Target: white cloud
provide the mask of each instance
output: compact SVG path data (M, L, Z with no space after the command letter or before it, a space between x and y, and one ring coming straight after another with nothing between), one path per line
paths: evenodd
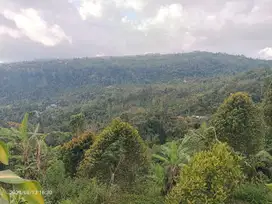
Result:
M272 48L271 47L267 47L265 48L261 50L260 50L258 54L259 54L259 57L266 59L272 59Z
M79 12L83 20L85 20L90 16L96 17L98 18L102 17L102 5L100 1L86 0L82 0L79 8Z
M182 17L183 9L182 5L178 4L170 4L172 5L165 6L161 6L157 13L156 17L155 18L151 20L154 24L164 23L167 20L171 20L180 19Z
M137 25L137 29L142 31L146 31L153 28L153 27L174 28L178 27L181 21L182 21L183 13L183 8L181 4L171 4L166 6L161 6L158 10L156 16L144 20L139 24Z
M108 55L115 55L138 54L149 52L158 53L185 52L195 50L202 50L218 52L240 53L253 57L257 57L262 54L262 57L269 57L272 43L271 37L272 33L272 0L207 0L203 1L195 0L59 0L55 1L27 0L0 0L0 49L7 51L2 53L0 58L5 60L16 59L30 59L37 58L95 56L101 53ZM69 40L68 34L73 37L73 45L59 42ZM49 46L58 45L51 49L46 49L38 43ZM6 20L2 15L5 9L6 15L10 20ZM24 41L26 36L34 42ZM33 8L34 12L29 12L28 8ZM262 52L258 53L262 47Z
M96 54L96 57L104 57L106 55L103 53L98 53L100 54Z
M146 1L142 0L113 0L113 1L116 5L117 9L118 8L133 9L137 11L141 11L146 5Z
M80 1L78 9L80 15L83 20L85 20L89 18L90 17L101 18L106 15L104 14L109 14L105 12L111 11L115 9L119 10L122 9L132 9L138 12L143 10L146 5L146 1L142 0L78 0ZM75 4L75 1L70 1L68 2Z
M19 13L16 13L10 10L4 10L3 13L4 17L10 20L14 21L15 24L22 34L26 36L33 41L40 43L46 46L54 46L64 40L68 40L71 44L71 38L67 37L63 30L61 29L59 25L55 24L51 26L50 26L42 19L37 11L31 8L27 9L21 9ZM14 36L19 37L18 33L15 32L11 30L8 30L9 34Z
M184 44L183 42L182 47L182 49L186 50L191 48L193 44L197 41L196 37L195 37L188 32L187 31L183 37Z
M235 24L241 24L254 25L265 22L266 21L270 21L272 20L271 9L271 1L263 0L259 0L257 5L256 5L250 3L246 3L245 1L234 1L226 2L225 6L224 7L220 12L218 16L221 20L222 24L228 21L230 21L234 23Z
M3 35L9 35L11 37L16 38L20 38L21 36L20 32L17 30L4 26L0 26L0 36Z

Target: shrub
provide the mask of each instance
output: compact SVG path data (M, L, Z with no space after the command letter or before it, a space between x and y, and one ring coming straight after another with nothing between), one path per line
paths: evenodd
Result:
M233 197L233 201L229 203L238 203L241 201L246 202L249 204L268 204L272 202L272 195L266 187L262 184L259 184L247 183L240 186L236 189L235 190L232 197Z
M170 192L169 196L167 196L166 201L167 204L218 204L223 203L227 200L234 188L241 180L243 176L239 163L240 162L240 158L232 152L230 147L223 143L219 143L214 145L211 149L207 151L203 151L198 153L194 156L189 164L184 166L183 170L181 172L179 181L176 187Z

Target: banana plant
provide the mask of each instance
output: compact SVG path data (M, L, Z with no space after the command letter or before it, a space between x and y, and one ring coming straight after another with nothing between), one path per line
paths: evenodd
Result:
M26 203L33 204L44 204L44 199L42 195L42 192L40 184L36 181L35 181L24 179L20 177L13 172L9 170L3 170L5 171L0 171L0 203L3 204L10 204L11 202L11 194L13 193L17 196L19 196L23 198L26 202ZM8 165L9 161L9 158L8 149L5 143L1 141L0 142L0 162L4 164L4 165ZM6 188L1 187L1 183L14 185L13 186L13 190L15 190L8 194Z
M46 149L46 145L44 141L44 136L43 134L39 134L38 132L40 125L39 123L36 127L35 131L29 139L31 146L35 147L35 159L36 167L39 173L40 173L41 167L42 154L44 153Z
M11 142L10 141L10 146L17 150L18 151L16 155L11 157L12 162L13 161L19 161L14 164L17 173L20 172L20 174L29 179L37 179L37 176L40 175L42 157L45 151L47 150L46 145L44 141L44 135L39 133L38 134L39 128L39 123L36 127L34 132L29 132L28 129L28 121L29 115L30 114L26 113L21 123L19 130L15 130L17 134L17 138Z
M266 184L267 188L271 191L272 191L272 183L268 184Z

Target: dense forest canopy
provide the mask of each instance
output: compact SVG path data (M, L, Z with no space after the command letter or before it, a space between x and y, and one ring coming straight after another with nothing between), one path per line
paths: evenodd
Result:
M71 131L70 118L75 114L83 113L87 121L95 129L100 129L110 122L112 118L121 116L129 119L129 121L142 129L147 135L147 124L143 123L151 114L153 118L159 118L153 114L159 112L165 115L163 120L160 116L160 121L167 121L171 124L169 118L195 115L206 116L211 115L229 94L238 91L245 91L250 94L254 102L260 102L265 88L264 82L272 73L270 66L271 61L251 59L241 56L235 56L219 53L193 52L184 54L135 56L121 57L95 58L91 59L87 58L80 59L22 62L0 65L0 120L15 122L20 122L25 112L32 112L31 122L39 122L42 130L46 132L55 131ZM166 134L173 134L166 130Z
M50 98L58 96L67 90L83 87L88 85L94 87L102 87L114 85L135 84L145 84L164 83L176 81L179 82L185 80L226 75L232 75L236 73L248 71L254 69L271 67L272 61L256 60L247 58L243 56L235 56L219 53L215 54L206 52L191 52L193 53L162 55L152 55L138 56L118 57L96 58L87 58L68 60L34 61L30 62L22 62L0 65L0 103L5 104L25 99L37 101L37 100Z

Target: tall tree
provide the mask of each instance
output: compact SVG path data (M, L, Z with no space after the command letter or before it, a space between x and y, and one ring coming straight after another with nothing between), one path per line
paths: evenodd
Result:
M220 141L227 142L236 150L247 155L256 153L261 150L264 146L264 140L263 121L258 108L254 105L252 100L247 93L238 92L230 95L218 109L212 119L211 124L216 129L217 137Z
M28 161L29 157L30 149L29 139L28 130L28 121L29 115L27 112L24 116L23 120L20 126L20 135L22 142L23 161L24 165L26 165Z
M71 116L70 121L70 125L72 129L73 133L74 133L78 136L83 132L84 128L85 118L83 114L81 112L80 114L74 115Z
M89 177L96 177L99 179L111 184L116 183L121 183L123 184L133 182L137 173L141 169L146 166L147 157L146 152L146 147L142 139L136 130L132 126L117 119L116 118L107 128L103 130L89 150L85 151L85 156L83 160L80 165L79 174Z
M61 149L61 156L64 163L64 165L66 172L69 176L74 176L76 172L76 169L79 164L82 160L84 156L85 151L90 148L91 144L92 144L94 139L94 135L90 132L86 132L84 133L78 137L73 138L72 140L64 144Z
M266 148L270 153L271 155L272 145L272 82L270 81L268 82L267 83L267 88L264 99L264 104L263 109L264 115L264 119L267 126L266 131Z
M197 152L206 149L206 144L207 142L206 137L207 133L211 128L206 127L206 123L203 123L199 129L188 132L182 140L175 140L171 142L165 144L161 146L161 150L155 154L153 156L154 161L161 165L164 169L164 183L162 189L162 195L167 195L176 184L178 176L184 165L185 165L189 162L191 157Z
M264 104L264 116L266 124L270 127L272 127L272 82L268 85L267 91L265 95Z
M162 191L161 191L163 195L166 195L176 184L176 178L178 175L180 170L184 164L188 163L190 156L187 152L187 148L185 147L184 146L182 142L177 141L173 141L171 142L164 144L166 145L161 146L161 151L155 154L153 154L153 159L158 162L161 163L165 170L164 183Z

